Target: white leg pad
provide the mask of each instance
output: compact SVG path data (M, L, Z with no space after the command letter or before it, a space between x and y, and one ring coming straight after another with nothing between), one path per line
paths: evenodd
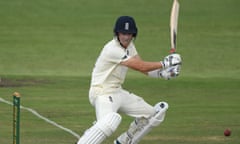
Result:
M103 132L94 125L94 126L89 129L86 131L85 131L84 135L80 138L77 144L99 144L103 141L104 141L106 137Z
M137 144L152 128L158 126L162 121L163 123L164 117L165 119L165 114L168 108L168 104L165 102L159 102L159 103L154 106L154 107L156 111L155 115L149 118L150 119L143 118L137 119L133 122L131 124L128 131L119 136L117 140L116 141L121 144Z
M155 127L159 125L160 123L164 121L165 115L168 108L169 107L167 103L165 102L161 102L157 103L154 107L156 111L155 115L154 116L150 118L149 123L151 125Z
M115 113L110 113L101 119L94 125L84 133L84 134L79 140L77 144L100 144L104 141L106 137L110 136L117 128L119 125L121 121L121 116L119 114Z
M166 112L168 108L168 104L165 102L161 102L157 104L154 107L156 111L155 115L149 119L149 123L145 126L139 131L135 134L132 140L132 143L130 144L137 144L148 132L149 134L149 132L152 128L157 126L164 121L165 115Z

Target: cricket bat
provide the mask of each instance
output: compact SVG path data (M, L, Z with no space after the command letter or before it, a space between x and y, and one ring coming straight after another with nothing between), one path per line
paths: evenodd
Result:
M170 53L175 53L176 51L177 34L178 19L179 11L179 9L180 5L178 1L179 0L174 0L173 3L171 11L170 20L170 36L171 46Z

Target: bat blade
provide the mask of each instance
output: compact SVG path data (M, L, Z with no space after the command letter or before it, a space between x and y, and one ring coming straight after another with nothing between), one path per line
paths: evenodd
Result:
M179 13L179 9L180 5L178 1L179 0L174 0L173 3L171 11L170 20L170 34L171 48L170 52L173 53L176 51L177 34L178 19Z

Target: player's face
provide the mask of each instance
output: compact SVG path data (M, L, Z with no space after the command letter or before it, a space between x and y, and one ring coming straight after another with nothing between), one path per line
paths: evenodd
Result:
M124 48L127 48L131 41L133 37L133 34L125 33L119 33L118 36L119 40L121 44Z

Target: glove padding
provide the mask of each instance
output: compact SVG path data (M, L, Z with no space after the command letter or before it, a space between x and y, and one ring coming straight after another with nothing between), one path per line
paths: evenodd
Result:
M167 80L171 80L169 79L176 77L180 74L181 66L180 64L172 66L171 66L165 69L159 69L148 72L148 76L150 77L157 78L163 78Z
M162 78L167 79L165 80L170 80L171 78L175 78L176 77L180 74L181 66L180 64L172 66L171 66L165 69L162 69L160 74Z
M161 61L161 62L163 69L165 69L172 66L179 65L180 65L182 61L181 58L180 54L173 53L175 54L171 54L165 57L163 61Z

